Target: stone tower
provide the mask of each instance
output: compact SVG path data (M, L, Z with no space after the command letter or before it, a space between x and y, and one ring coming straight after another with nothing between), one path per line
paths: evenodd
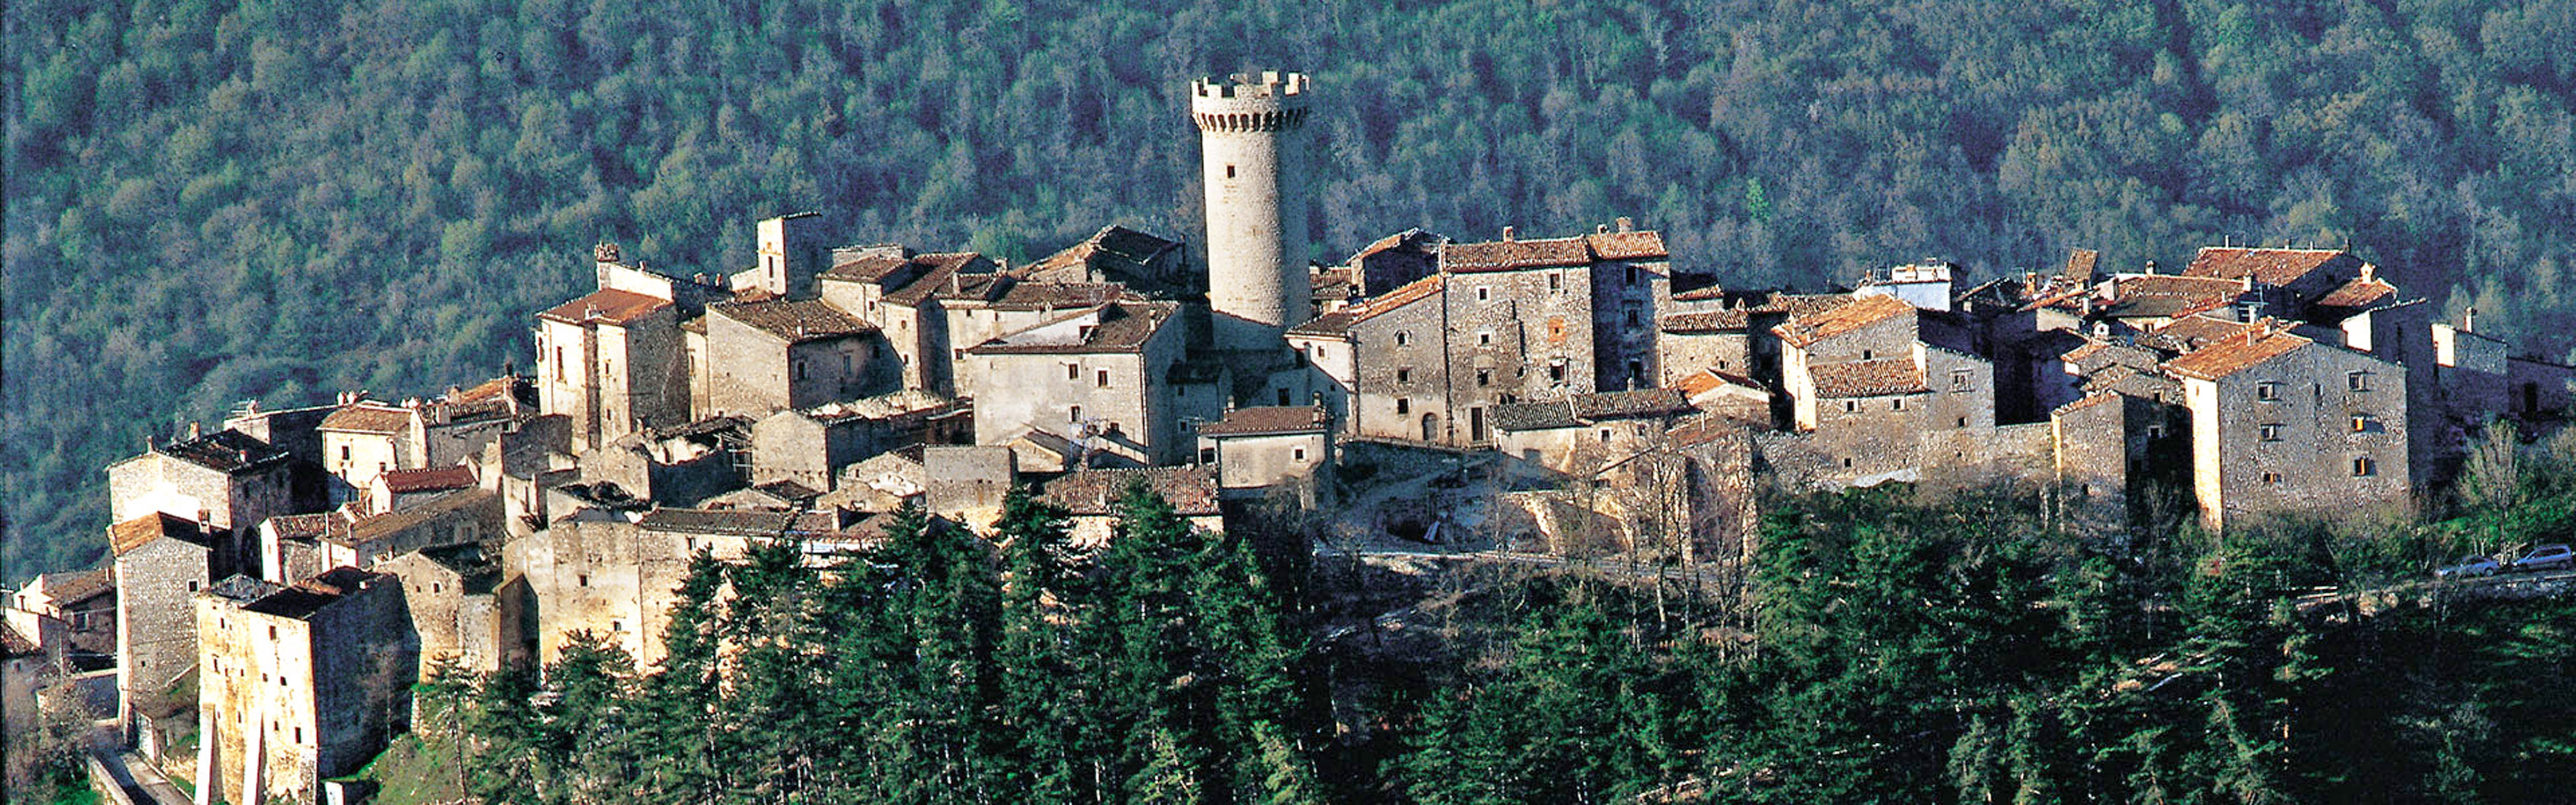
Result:
M1306 264L1303 139L1297 133L1305 120L1310 86L1306 74L1273 72L1234 75L1223 81L1203 78L1192 83L1192 118L1202 135L1208 277L1214 347L1231 351L1284 350L1283 330L1311 316L1311 287Z

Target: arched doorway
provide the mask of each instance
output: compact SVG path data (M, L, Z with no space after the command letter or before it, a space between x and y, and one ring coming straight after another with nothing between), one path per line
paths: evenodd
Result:
M1428 442L1436 442L1441 440L1438 414L1434 413L1427 413L1422 416L1421 425L1422 431L1421 436L1422 440Z

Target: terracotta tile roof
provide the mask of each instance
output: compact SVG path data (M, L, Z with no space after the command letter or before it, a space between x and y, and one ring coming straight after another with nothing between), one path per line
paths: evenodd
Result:
M884 302L909 307L917 307L935 295L948 298L963 294L971 287L980 299L984 292L998 292L992 287L1000 278L989 261L971 252L945 255L922 255L912 258L927 269L912 281L886 293Z
M2078 310L2082 308L2081 300L2092 292L2089 287L2079 287L2043 296L2018 309L2024 312L2053 308L2065 310Z
M1746 433L1748 423L1722 413L1711 413L1690 418L1667 432L1667 438L1673 447L1691 447Z
M1008 288L991 301L995 309L1026 310L1069 309L1094 307L1121 298L1126 286L1116 283L1098 283L1031 281L1017 281L1009 284Z
M2198 251L2184 273L2189 276L2237 279L2250 276L2259 282L2276 286L2287 285L2321 270L2335 269L2356 271L2362 262L2341 250L2315 249L2264 249L2233 247L2204 247Z
M316 538L336 545L355 548L392 536L458 510L497 498L497 493L477 488L467 488L448 492L432 498L416 507L399 511L365 516L344 524L331 522Z
M1043 501L1059 507L1076 516L1108 516L1116 514L1118 500L1132 484L1140 482L1170 503L1179 515L1186 517L1213 516L1221 513L1218 503L1215 469L1207 464L1188 466L1076 470L1047 483L1042 490Z
M1745 376L1724 372L1711 368L1688 375L1670 387L1687 397L1694 397L1725 386L1736 386L1759 391L1765 389L1760 382Z
M1808 369L1819 398L1867 397L1928 392L1925 376L1910 357L1818 365Z
M317 539L336 524L343 524L341 514L330 512L310 514L284 515L273 516L265 521L267 528L281 539L297 539L312 540Z
M540 313L540 318L571 324L581 324L592 321L621 326L643 316L671 305L670 301L643 294L613 289L601 289Z
M1347 308L1343 310L1330 312L1287 330L1290 334L1336 336L1345 335L1356 317L1357 310Z
M110 568L102 567L86 571L59 572L40 576L46 596L50 598L56 606L67 606L115 591Z
M198 437L156 446L154 452L213 470L227 473L256 468L287 460L289 456L285 451L244 433L227 429Z
M472 468L461 464L447 467L388 470L378 476L391 493L404 494L468 488L476 485L476 477Z
M2219 340L2167 362L2165 366L2167 371L2182 377L2206 380L2217 380L2260 364L2314 342L2307 338L2283 331L2264 332L2264 328L2249 328L2237 337Z
M1675 293L1672 298L1677 301L1700 301L1722 299L1727 295L1727 291L1722 285L1712 284L1705 287L1682 292Z
M1585 236L1586 243L1599 260L1644 260L1670 257L1659 231L1631 231L1622 232L1597 233Z
M13 658L35 656L42 653L40 647L31 639L21 634L15 626L0 622L0 657Z
M1663 317L1658 326L1664 331L1678 334L1734 331L1749 327L1753 316L1783 314L1797 316L1817 314L1847 305L1856 298L1846 294L1805 294L1771 293L1758 302L1724 309L1674 314ZM1723 296L1705 296L1701 299L1718 298Z
M1093 268L1105 261L1124 265L1111 266L1133 273L1142 271L1146 264L1163 254L1181 246L1178 242L1112 224L1103 228L1085 240L1018 270L1033 275L1078 267Z
M327 606L340 600L383 575L346 567L340 567L281 589L276 589L244 605L243 610L304 620Z
M112 554L120 556L165 537L201 546L212 546L212 537L197 522L166 513L155 512L112 525L109 530Z
M782 300L755 302L727 302L708 305L710 311L793 343L874 333L876 326L841 311L819 300Z
M1221 420L1200 426L1198 433L1202 436L1240 436L1319 432L1326 429L1328 422L1326 410L1315 406L1266 406L1241 408L1227 412Z
M1594 258L1583 237L1534 240L1512 240L1475 243L1447 243L1440 248L1439 257L1441 270L1447 272L1479 272L1590 265Z
M824 494L794 480L782 479L754 486L753 489L784 501L807 503Z
M534 386L532 379L521 376L503 376L487 380L452 396L451 402L463 403L504 400L533 394Z
M1891 296L1870 296L1856 299L1851 302L1820 313L1798 315L1772 330L1791 346L1803 348L1828 338L1852 332L1899 316L1913 315L1915 307Z
M2373 277L2354 279L2317 300L2317 304L2330 307L2359 308L2389 300L2396 295L2397 289L2391 284Z
M881 281L899 270L916 264L912 258L895 254L879 253L868 253L851 259L838 261L830 268L820 273L820 277L826 279L872 283Z
M1377 298L1357 304L1347 311L1353 324L1436 295L1445 288L1445 277L1435 274L1397 288Z
M1679 334L1698 334L1743 331L1749 326L1750 316L1746 310L1740 308L1723 310L1673 314L1662 317L1658 322L1659 328L1663 332Z
M2062 405L2053 410L2052 414L2066 414L2090 408L2108 402L2120 399L2122 395L2108 391L2092 393Z
M2064 361L2080 363L2113 346L2109 342L2088 340L2080 346L2062 353L2059 357Z
M1413 228L1381 238L1362 248L1350 257L1347 264L1356 265L1362 262L1365 258L1401 247L1425 255L1436 255L1439 244L1446 241L1446 237L1418 228Z
M1586 420L1612 419L1667 415L1695 410L1678 390L1664 388L1643 389L1570 395L1568 400L1576 417Z
M2088 285L2092 284L2100 253L2094 249L2072 249L2065 265L2059 276L2080 285Z
M377 403L362 402L343 407L325 418L319 428L323 430L383 434L403 433L411 426L411 413L408 409Z
M1121 301L1021 331L968 349L969 354L1039 354L1050 353L1077 354L1139 351L1177 311L1177 303ZM1051 338L1056 325L1097 315L1097 321L1075 339Z
M2186 352L2197 350L2208 343L2242 335L2250 325L2206 315L2194 315L2175 319L2152 333L2145 339L2146 343L2174 352Z
M2240 295L2244 289L2240 280L2207 277L2167 275L2143 275L2122 277L2115 280L2113 294L2115 300L2123 301L2143 297L2202 299L2217 297L2231 298Z

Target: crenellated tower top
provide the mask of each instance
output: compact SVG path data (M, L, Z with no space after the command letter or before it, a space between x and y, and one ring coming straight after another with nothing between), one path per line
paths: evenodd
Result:
M1192 118L1199 129L1210 132L1258 132L1291 130L1301 125L1307 114L1309 76L1295 72L1265 71L1257 75L1237 73L1222 81L1211 78L1202 78L1192 83Z

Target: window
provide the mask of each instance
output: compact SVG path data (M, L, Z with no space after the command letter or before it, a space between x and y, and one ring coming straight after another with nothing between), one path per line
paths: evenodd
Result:
M195 592L200 590L201 582L197 580L189 580L186 585L188 592Z
M1853 459L1849 457L1845 457L1841 459L1842 466L1845 468L1851 468L1853 465Z
M1489 300L1489 288L1481 286L1476 288L1476 299L1481 302Z
M625 631L623 621L621 620L612 620L612 632L616 632L621 633Z
M1411 383L1410 367L1399 367L1396 372L1396 381L1399 383Z
M1292 448L1292 460L1301 462L1306 460L1306 450L1302 447Z
M351 459L351 446L344 444L339 448L339 457L341 461L346 462Z
M1409 343L1409 332L1403 331L1399 331L1394 335L1395 344L1400 347L1405 346Z
M577 586L584 587L590 587L588 574L579 574L577 577Z
M808 367L805 361L800 360L793 363L793 376L795 380L804 380L808 378Z
M300 725L292 729L293 736L293 740L298 743L303 742Z
M1216 448L1210 447L1200 449L1199 456L1199 461L1203 464L1211 464L1216 462Z
M2276 485L2280 483L2283 478L2277 473L2268 471L2261 474L2261 481L2266 484Z
M1964 415L1956 419L1955 427L1964 428L1968 426L1968 419Z
M965 349L961 348L956 348L952 350L952 360L961 361L965 358Z
M269 639L274 640L278 637L276 626L270 625L267 629Z
M2369 373L2360 371L2356 371L2347 373L2348 390L2352 392L2366 392L2370 390L2368 381Z
M845 376L852 372L852 355L845 353L840 355L841 373Z
M443 583L433 582L432 589L433 594L443 593Z
M1400 414L1405 414L1409 413L1409 398L1400 397L1395 399L1395 413Z
M1229 179L1236 178L1236 166L1229 164L1225 166L1225 176Z
M1110 386L1110 374L1106 369L1096 370L1096 386L1102 388L1106 388Z
M1476 375L1476 384L1480 387L1489 386L1491 381L1491 369L1478 369Z
M1623 303L1622 308L1623 321L1625 325L1633 327L1639 325L1641 308L1638 303L1632 301Z
M1566 380L1567 373L1565 364L1560 361L1551 364L1549 369L1550 379L1556 382L1562 382Z
M1071 381L1078 380L1080 375L1080 368L1078 364L1068 363L1064 365L1067 380Z
M1632 286L1638 283L1638 270L1634 265L1625 266L1625 283Z
M1905 410L1904 402L1903 398L1891 399L1891 410L1897 411L1901 411Z
M1854 400L1845 400L1843 403L1843 408L1845 412L1850 413L1858 412L1858 401Z
M566 376L564 365L563 349L557 346L554 350L554 364L556 380L561 381L565 380Z
M1861 360L1865 361L1874 359L1874 350L1864 349L1861 354Z
M2259 401L2278 401L2278 383L2273 381L2265 381L2257 384L2255 398Z
M1562 291L1562 274L1551 272L1547 277L1548 288L1552 291Z
M1068 423L1078 423L1082 422L1082 408L1078 405L1071 405L1068 411Z
M2258 426L2258 438L2265 442L2276 442L2281 441L2280 431L2281 427L2279 424L2263 424Z
M1972 372L1968 369L1953 369L1951 376L1951 388L1955 391L1965 391L1971 389Z
M2365 414L2356 414L2351 417L2351 430L2356 433L2369 432L2374 432L2378 430L2377 424L2373 418Z
M1597 434L1598 440L1603 443L1607 443L1611 440L1612 432L1610 428L1599 428Z
M2375 463L2369 456L2357 456L2352 461L2352 475L2356 477L2366 477L2375 475Z
M1479 345L1490 345L1492 341L1493 332L1489 329L1478 331L1478 341Z

